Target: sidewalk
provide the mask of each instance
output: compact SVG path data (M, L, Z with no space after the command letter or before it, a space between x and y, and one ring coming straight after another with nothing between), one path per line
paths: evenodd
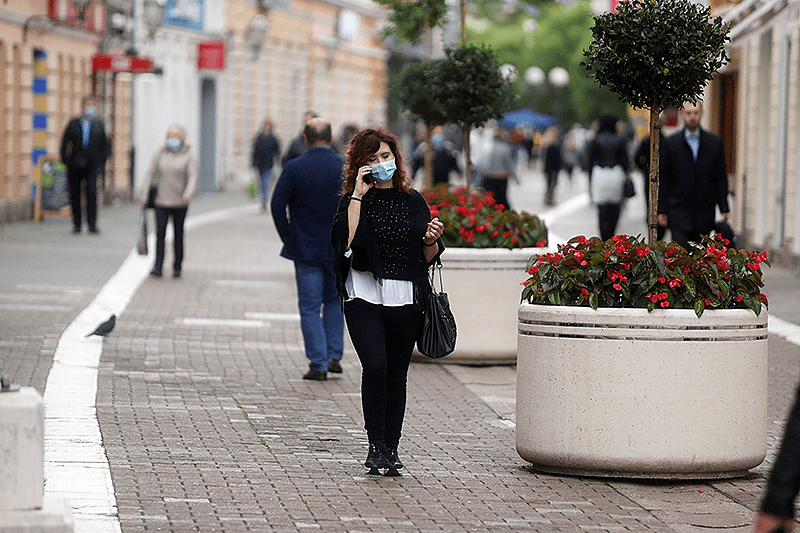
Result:
M151 259L129 254L136 241L137 207L127 204L100 211L101 236L71 235L68 219L0 227L0 371L19 383L44 391L48 407L48 491L61 494L73 504L77 531L582 531L708 531L709 527L748 531L798 378L798 346L770 334L769 459L744 479L706 483L635 482L545 475L532 472L514 450L513 368L476 368L414 363L409 374L409 395L401 454L407 466L401 478L368 478L362 465L366 450L359 391L360 365L347 339L342 375L320 383L300 380L306 366L297 311L292 264L278 256L279 241L269 216L239 193L207 195L191 205L183 278L147 278ZM514 207L543 213L554 235L595 232L595 211L581 205L579 177L570 191L564 179L558 199L576 198L577 210L547 216L541 205L541 175L530 175L511 191ZM800 282L792 272L771 268L766 277L774 315L798 323L796 305ZM91 351L96 351L95 384L43 385L67 365L89 371ZM116 330L103 341L81 335L119 308ZM643 233L643 218L632 205L625 212L619 231ZM68 401L82 402L91 395L92 407L75 408L86 434L70 431Z

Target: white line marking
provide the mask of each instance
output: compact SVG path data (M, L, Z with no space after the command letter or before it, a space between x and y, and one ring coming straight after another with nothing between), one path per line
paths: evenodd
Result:
M112 313L121 315L148 274L153 260L147 256L139 256L134 249L94 299L65 330L59 340L47 380L43 399L45 406L45 493L61 497L73 507L75 533L121 533L117 504L110 474L110 467L102 442L95 406L99 363L102 351L102 338L84 336ZM258 206L254 204L191 217L186 222L186 230L258 210ZM155 238L152 233L149 238L150 249L154 249Z

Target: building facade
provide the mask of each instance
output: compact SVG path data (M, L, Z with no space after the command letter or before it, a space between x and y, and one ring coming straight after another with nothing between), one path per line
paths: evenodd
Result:
M249 163L252 141L269 116L284 149L301 130L304 111L312 110L331 121L335 135L347 124L363 126L386 123L387 75L388 54L377 36L384 17L381 8L370 0L164 0L160 24L146 21L150 0L90 0L85 12L78 13L74 0L5 0L0 8L0 90L6 107L0 115L0 223L32 217L35 167L43 155L57 155L61 136L67 121L80 112L81 96L94 93L100 99L100 114L112 139L112 156L101 179L101 196L106 202L133 197L154 153L158 150L171 123L183 124L197 155L200 169L200 192L241 187L255 178ZM93 68L93 57L113 58L110 67ZM147 69L130 68L131 59L152 62Z
M743 0L737 4L720 2L713 5L716 14L722 15L729 24L731 41L728 51L733 60L709 87L707 98L713 110L711 127L727 136L734 147L731 161L732 215L743 246L768 250L772 259L785 264L800 265L800 0Z

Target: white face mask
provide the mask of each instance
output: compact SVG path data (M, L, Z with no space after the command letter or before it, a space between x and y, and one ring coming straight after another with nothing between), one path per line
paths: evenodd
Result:
M372 175L374 180L378 183L384 183L391 180L397 167L393 158L392 160L377 164L372 166Z

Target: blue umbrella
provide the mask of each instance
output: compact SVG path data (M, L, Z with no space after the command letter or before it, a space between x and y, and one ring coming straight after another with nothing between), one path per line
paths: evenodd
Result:
M498 122L498 125L509 128L513 128L519 125L538 128L545 128L557 125L557 120L555 117L541 113L535 112L529 109L525 108L506 113Z

